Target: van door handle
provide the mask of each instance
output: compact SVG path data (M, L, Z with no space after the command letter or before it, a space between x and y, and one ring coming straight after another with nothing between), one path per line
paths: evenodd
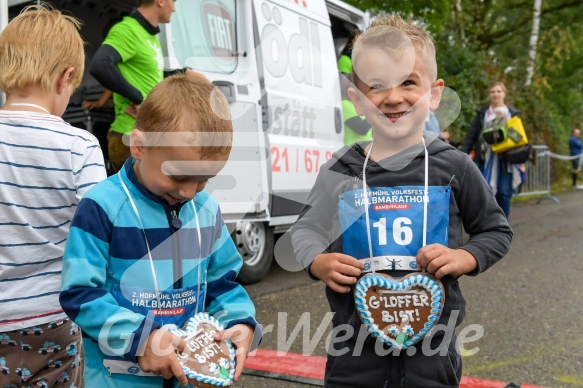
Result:
M223 94L226 98L228 103L230 104L236 102L236 100L235 85L229 81L225 81L217 80L218 81L213 81L213 83Z

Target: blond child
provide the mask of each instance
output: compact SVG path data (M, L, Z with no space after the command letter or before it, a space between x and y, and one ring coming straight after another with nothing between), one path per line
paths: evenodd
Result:
M32 6L24 9L21 14L12 20L0 36L0 89L6 93L6 103L0 111L0 229L0 307L2 312L0 320L0 336L4 341L2 356L6 373L0 374L0 386L31 384L52 386L60 379L81 386L81 375L77 366L82 345L80 333L62 310L58 298L61 281L62 258L67 235L74 212L83 194L96 183L106 178L102 153L97 139L87 132L69 125L61 119L72 93L80 83L84 67L84 50L77 20L45 6Z
M435 49L430 35L416 25L397 16L392 15L376 19L356 41L352 53L354 86L348 90L359 115L364 115L373 128L373 141L358 142L337 152L321 169L306 206L292 230L295 254L311 276L324 282L330 307L335 314L333 322L335 336L328 351L325 379L326 387L458 387L461 377L461 357L456 348L455 327L462 322L465 312L465 303L456 278L464 274L475 275L484 271L504 256L510 247L512 231L479 171L467 156L433 137L423 137L424 123L429 110L437 108L444 84L437 76ZM445 293L445 302L438 325L418 343L405 349L374 338L362 322L355 303L354 286L360 276L374 271L400 278L412 272L426 271L442 283ZM470 236L469 242L462 242L462 226ZM381 339L384 334L374 333Z
M86 341L85 382L90 387L116 387L121 386L160 387L175 376L174 384L186 385L186 378L173 349L184 350L184 342L160 328L167 323L182 327L188 318L203 310L217 317L227 329L215 339L232 338L237 350L235 380L241 374L256 326L254 306L242 286L235 282L242 260L222 219L218 205L204 189L207 182L223 168L230 153L232 137L232 126L227 100L209 81L187 75L176 75L166 79L151 90L139 111L135 129L131 133L131 158L127 160L120 172L94 187L81 202L74 218L64 258L63 287L60 298L63 308L93 341ZM175 301L180 308L156 308L168 300Z

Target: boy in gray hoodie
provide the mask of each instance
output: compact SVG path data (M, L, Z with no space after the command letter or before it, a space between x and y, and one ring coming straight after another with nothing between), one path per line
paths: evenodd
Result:
M426 31L395 15L375 19L355 43L353 51L353 87L348 91L359 115L364 115L373 128L373 141L356 143L337 152L321 169L306 205L292 231L294 250L298 260L313 278L322 280L326 285L326 294L334 317L333 322L336 339L329 348L325 379L325 387L458 387L461 377L461 357L456 347L455 327L461 323L465 314L465 302L456 279L463 274L478 275L502 258L510 249L512 232L490 189L474 164L466 155L435 138L423 137L424 123L429 109L437 109L445 83L437 75L434 44ZM428 273L442 285L445 295L438 327L416 344L404 349L392 347L370 335L357 310L353 291L358 279L372 270L398 278L420 271ZM466 243L462 238L462 226L470 237Z

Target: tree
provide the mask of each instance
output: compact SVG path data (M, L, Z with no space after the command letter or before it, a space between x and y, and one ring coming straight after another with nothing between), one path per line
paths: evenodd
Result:
M390 1L368 0L344 0L347 2L363 10L367 10L374 15L381 13L389 13L394 12L405 16L409 16L426 22L432 31L441 31L445 22L450 16L451 4L456 0L412 0Z
M384 12L394 12L425 21L433 34L436 46L439 76L445 80L446 84L457 92L463 102L460 116L449 128L455 138L463 137L476 108L486 103L488 85L497 79L505 82L508 90L508 102L518 107L532 143L547 143L555 152L566 152L566 141L573 126L583 126L583 26L580 22L580 17L583 13L583 0L442 0L435 1L425 0L384 1L376 0L347 0L352 4L373 14ZM535 42L536 30L539 35Z
M542 0L535 0L534 5L532 24L532 31L530 40L529 57L528 65L527 70L527 78L524 86L530 86L532 82L532 77L533 77L536 58L537 47L539 35L540 27L540 17L542 2Z

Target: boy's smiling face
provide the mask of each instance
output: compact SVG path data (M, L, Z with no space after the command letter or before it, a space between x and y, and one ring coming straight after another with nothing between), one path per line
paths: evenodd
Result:
M131 149L132 155L136 160L134 168L138 181L147 189L155 195L165 200L171 207L183 201L192 199L196 194L204 189L209 179L215 177L225 165L229 154L217 154L209 158L203 158L200 146L178 146L146 147L140 140L142 133L138 130L134 130L131 135L133 137Z
M398 151L403 150L420 142L426 118L430 107L434 109L438 106L443 86L443 80L431 81L423 55L417 54L413 48L405 50L401 55L393 56L378 47L369 47L358 59L354 66L354 70L356 74L355 85L359 90L353 88L349 89L349 94L355 105L356 110L359 115L364 115L373 128L374 142Z

